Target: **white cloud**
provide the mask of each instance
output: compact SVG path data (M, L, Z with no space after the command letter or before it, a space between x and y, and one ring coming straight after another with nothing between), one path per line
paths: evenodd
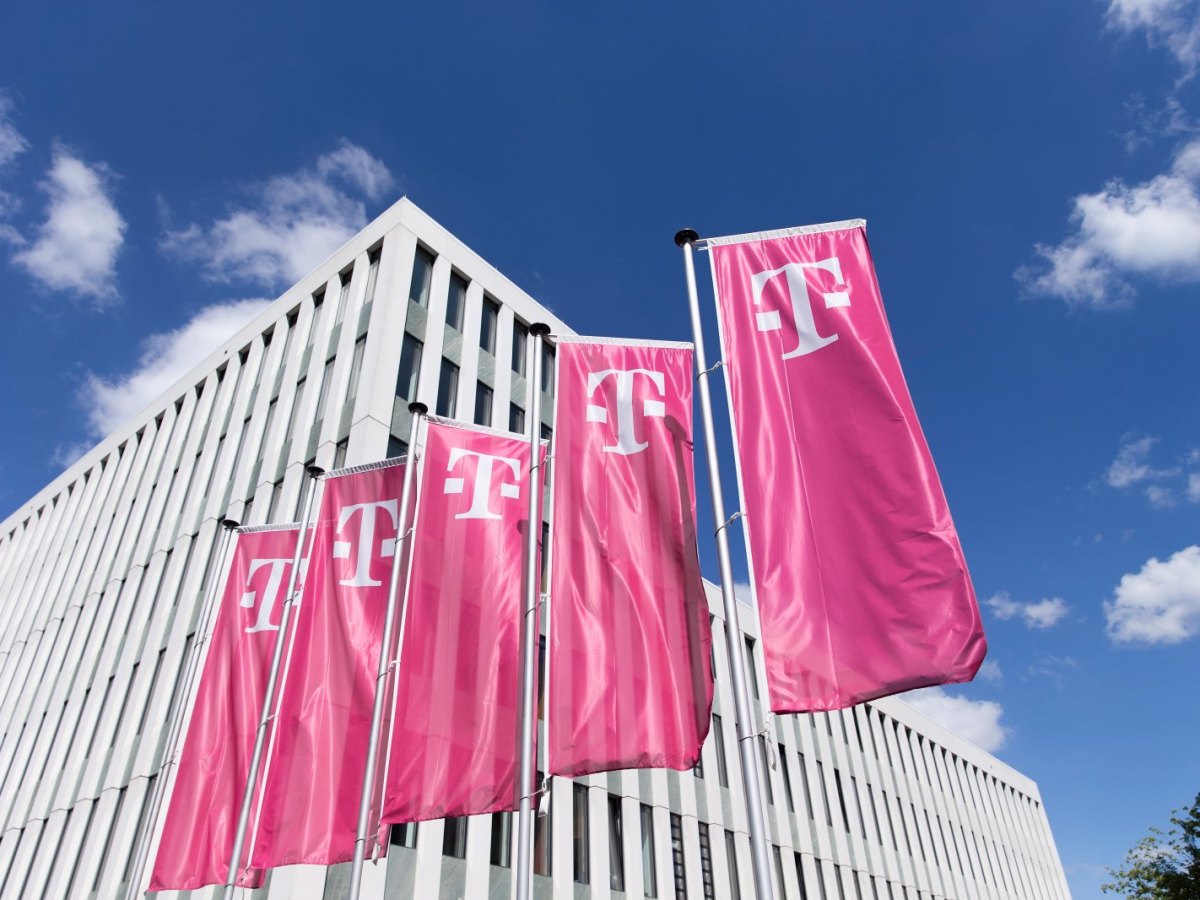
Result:
M1047 629L1059 623L1068 614L1069 606L1062 598L1047 598L1035 603L1025 603L1013 600L1007 592L1002 591L983 601L1001 621L1019 617L1029 629Z
M269 304L268 300L250 299L212 305L201 310L179 329L149 336L143 343L143 349L137 365L132 371L108 379L88 372L79 397L80 403L88 412L89 430L96 438L108 434L143 409L251 320ZM62 449L64 457L77 452L76 446Z
M1200 473L1189 473L1187 487L1187 496L1189 501L1193 503L1200 503Z
M1194 0L1111 0L1107 14L1109 26L1126 33L1143 29L1151 46L1164 46L1179 62L1189 77L1194 72L1200 60L1200 7Z
M992 683L999 683L1003 681L1003 673L1000 664L995 660L989 659L984 661L979 670L978 675L982 680Z
M1171 489L1158 485L1150 485L1145 490L1145 494L1152 506L1161 509L1165 509L1173 507L1178 503L1175 494Z
M961 695L951 694L940 687L930 687L904 694L901 699L926 716L988 752L994 752L1002 748L1009 735L1009 730L1002 725L1003 707L995 701L971 700Z
M1105 472L1105 480L1110 487L1124 488L1146 480L1150 480L1174 474L1169 470L1156 470L1148 464L1149 453L1158 439L1154 437L1128 434L1122 437L1116 457Z
M126 224L111 199L112 174L104 164L89 165L61 147L55 151L51 168L40 187L49 197L45 220L39 227L32 243L14 255L14 260L43 285L51 289L67 291L79 297L90 299L101 308L118 299L115 281L115 261L123 243Z
M1106 309L1129 305L1136 293L1130 276L1152 277L1163 281L1200 282L1200 140L1192 140L1179 151L1169 171L1140 184L1130 186L1116 178L1098 192L1075 197L1071 219L1077 231L1057 246L1038 245L1035 249L1046 265L1019 269L1015 277L1031 293L1059 297L1072 306Z
M205 226L194 224L180 230L168 231L161 244L166 251L201 264L208 279L219 282L241 280L271 288L292 283L304 275L367 224L364 200L379 201L395 182L385 164L354 144L343 141L339 148L318 158L314 166L289 174L274 177L253 189L253 203Z
M10 120L10 116L13 106L13 102L10 96L0 89L0 168L6 166L27 149L29 145L27 141Z
M1164 562L1152 557L1139 572L1124 575L1114 591L1114 600L1104 605L1108 635L1113 642L1124 644L1176 644L1200 634L1200 546L1192 545L1176 553Z
M737 600L748 607L754 607L754 597L751 584L747 582L735 582L734 587L734 593Z

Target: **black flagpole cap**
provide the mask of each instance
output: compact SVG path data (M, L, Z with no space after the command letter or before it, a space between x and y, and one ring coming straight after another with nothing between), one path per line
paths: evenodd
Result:
M682 248L687 245L693 244L700 239L698 232L693 229L686 228L679 231L675 234L674 241L678 247Z
M532 336L545 337L551 333L550 327L543 321L530 325L529 332Z
M223 517L220 521L220 525L228 530L234 530L240 527L240 523L237 521L227 517Z
M428 414L428 406L422 402L414 401L409 404L408 409L411 415L421 415L423 416Z
M308 465L305 470L309 476L315 479L319 478L325 474L325 469L315 465Z

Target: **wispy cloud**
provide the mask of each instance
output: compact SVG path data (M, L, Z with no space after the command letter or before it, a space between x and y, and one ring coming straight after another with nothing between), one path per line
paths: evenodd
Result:
M313 165L289 174L276 176L250 189L250 203L207 225L194 224L166 233L161 245L166 252L200 264L207 278L216 282L241 281L273 289L296 281L367 224L365 201L379 201L391 188L395 180L384 163L356 145L343 141L337 149L318 158Z
M1016 278L1028 293L1061 298L1071 306L1110 310L1131 305L1136 293L1132 278L1147 277L1163 281L1200 282L1200 140L1192 140L1177 153L1170 170L1140 184L1128 185L1116 178L1098 192L1076 196L1070 218L1076 230L1058 245L1036 245L1035 251L1043 263L1018 269Z
M1020 619L1028 628L1042 630L1050 628L1062 621L1069 611L1069 605L1061 598L1047 598L1037 602L1022 602L1013 600L1007 592L1001 591L984 601L985 605L1001 620Z
M998 661L991 659L984 661L979 670L978 677L984 681L997 684L1003 681L1003 672Z
M87 373L79 395L80 404L87 411L89 431L96 438L108 434L153 401L266 307L271 302L260 298L215 304L202 309L180 328L146 337L137 365L130 371L110 377ZM61 448L63 457L78 456L80 447L74 445Z
M65 292L103 308L119 300L116 284L115 263L124 241L126 223L116 208L111 195L114 175L104 163L88 164L65 148L55 149L51 167L40 187L48 198L44 222L37 228L35 238L13 256L14 261L44 287Z
M1108 25L1116 30L1127 33L1144 32L1151 46L1164 48L1173 55L1183 68L1185 77L1193 75L1200 61L1200 5L1194 0L1111 0L1107 13Z
M1175 474L1173 470L1152 468L1149 464L1149 456L1153 447L1159 440L1155 437L1130 433L1123 436L1119 445L1117 454L1105 473L1105 481L1110 487L1123 488L1148 480L1156 479Z
M941 687L931 687L903 694L901 699L920 712L957 734L988 752L995 752L1003 747L1009 736L1009 729L1002 724L1003 708L999 702L983 700L971 700L964 696L950 693Z
M1048 681L1061 688L1065 683L1070 674L1079 668L1078 660L1070 656L1063 656L1043 651L1038 653L1034 661L1027 666L1025 673L1026 678L1043 681Z
M1124 575L1115 589L1113 601L1104 604L1108 635L1114 643L1139 645L1176 644L1200 634L1200 546L1192 545L1174 554L1164 562L1151 557L1138 572Z
M0 89L0 174L10 167L12 162L28 149L29 144L10 119L14 104L8 93ZM23 240L17 231L6 222L19 208L19 202L15 196L0 189L0 240L20 246Z

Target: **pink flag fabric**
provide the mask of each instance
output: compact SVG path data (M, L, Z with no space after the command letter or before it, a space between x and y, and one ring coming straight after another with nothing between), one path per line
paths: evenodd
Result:
M516 787L520 647L524 582L524 543L527 532L530 467L530 441L490 430L430 417L427 427L405 628L398 671L397 707L388 765L383 815L384 822L406 822L517 809Z
M299 534L297 525L239 532L219 606L150 881L150 891L191 890L225 881L275 640ZM263 879L261 870L244 871L238 885L257 888Z
M253 868L268 868L296 864L327 865L352 860L387 597L399 531L399 509L405 468L402 460L380 466L355 468L326 474L296 626L294 643L287 659L273 746L265 779L261 814L249 855ZM378 840L380 853L386 852L386 840ZM376 845L368 841L368 855Z
M727 366L752 573L761 622L771 709L779 713L835 709L918 687L971 680L987 652L978 607L958 537L900 367L885 314L862 220L708 241Z
M710 618L697 558L693 474L692 410L693 360L691 345L560 337L557 350L557 405L554 440L547 738L548 770L566 777L632 767L692 768L708 732L713 694Z

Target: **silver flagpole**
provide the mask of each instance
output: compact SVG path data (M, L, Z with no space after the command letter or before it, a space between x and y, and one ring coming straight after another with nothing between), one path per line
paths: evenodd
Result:
M533 348L533 361L530 386L530 429L531 465L528 516L528 531L526 535L524 625L522 644L522 672L519 719L519 739L520 743L518 845L516 881L516 900L530 900L532 893L532 880L534 821L535 810L530 789L534 774L533 746L536 723L536 694L534 689L538 658L538 607L540 596L537 548L540 535L541 509L541 487L540 446L542 357L543 341L551 331L545 323L536 323L529 327Z
M305 535L311 520L313 503L316 492L314 484L307 495L304 514L297 537L286 596L276 637L258 725L242 802L223 895L224 900L233 900L241 858L268 726L272 718L271 711L288 630L291 610L294 604ZM307 466L306 473L315 481L324 474L324 470L316 466Z
M773 890L759 768L755 744L756 737L746 674L744 648L730 560L726 517L718 461L708 376L711 372L706 359L694 267L693 245L700 237L694 230L684 229L675 234L675 243L682 248L695 350L695 359L702 417L712 510L717 548L723 604L727 626L726 643L733 683L739 755L747 808L751 847L758 897L762 900L773 900Z
M367 755L360 796L354 853L348 897L352 900L358 900L361 888L362 870L368 836L373 783L377 764L379 735L381 728L387 676L391 668L391 650L397 602L403 576L402 565L404 544L412 537L406 527L416 469L415 453L420 422L428 411L428 406L419 402L409 403L410 427L407 456L399 513L399 533L396 541L374 692L370 734L367 747Z
M170 768L176 761L177 746L186 710L186 701L189 696L203 645L211 636L213 612L223 583L219 573L224 571L232 535L239 526L239 522L223 517L219 522L223 529L220 539L220 548L214 556L208 574L208 584L199 621L202 638L193 644L184 663L184 673L180 685L179 699L173 716L168 726L167 740L164 746L163 761L159 768L146 824L137 849L137 857L125 894L126 900L134 900L138 896L141 882L144 877L152 838L159 815Z

